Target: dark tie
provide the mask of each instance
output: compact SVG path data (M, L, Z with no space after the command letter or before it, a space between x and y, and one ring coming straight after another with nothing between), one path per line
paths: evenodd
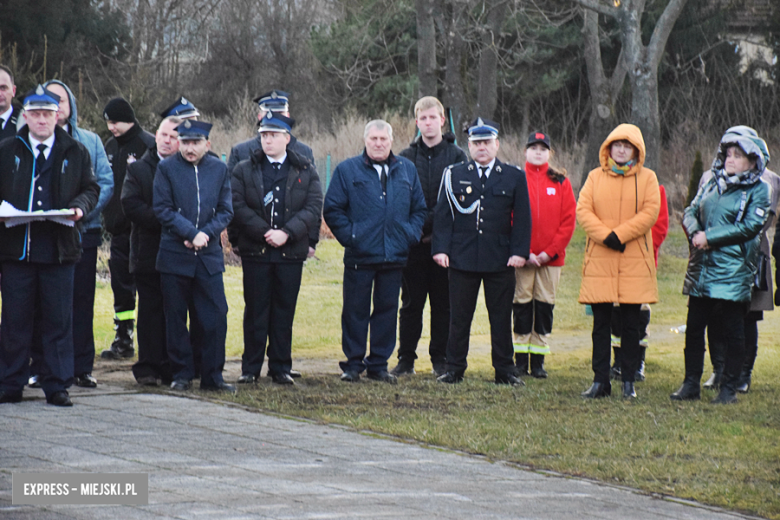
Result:
M384 165L380 165L381 171L381 181L383 193L386 193L387 179L387 173L386 166Z
M271 164L275 170L279 171L281 167L281 163L275 162Z
M485 166L480 166L479 168L481 173L480 177L482 188L484 189L487 178L486 174L489 168Z
M0 129L3 129L5 121L4 118L0 118Z
M46 160L44 152L48 146L41 143L36 147L39 152L36 158L36 171L40 171L43 165Z

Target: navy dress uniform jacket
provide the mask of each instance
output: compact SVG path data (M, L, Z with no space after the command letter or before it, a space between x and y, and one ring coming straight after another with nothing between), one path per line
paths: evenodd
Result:
M432 255L443 253L449 255L449 266L462 271L479 272L496 272L505 270L510 256L529 257L531 234L531 214L525 173L517 167L505 164L496 159L483 191L477 164L473 161L450 166L452 191L461 207L467 208L479 199L482 206L471 214L461 214L451 203L446 194L445 175L435 211L432 244Z
M199 164L195 165L185 160L179 152L158 164L154 180L153 208L155 213L162 226L162 233L156 267L159 272L194 277L197 262L201 261L209 274L225 271L220 236L233 217L230 177L225 163L209 154L204 155ZM201 231L208 235L209 241L206 247L198 251L185 247L184 240L191 241Z
M85 216L97 205L100 189L93 173L90 155L86 148L60 128L56 126L54 144L50 157L52 165L51 190L51 207L56 209L80 208ZM29 127L25 126L17 136L0 142L0 200L6 200L19 210L27 210L33 195L31 188L34 156L29 143ZM28 236L28 227L37 223L0 228L0 261L25 260L29 251ZM60 264L76 263L81 255L81 242L78 224L73 227L58 225L52 228L56 234L57 258Z

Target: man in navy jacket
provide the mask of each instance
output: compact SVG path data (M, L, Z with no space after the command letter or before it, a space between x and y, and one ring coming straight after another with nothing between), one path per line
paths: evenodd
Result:
M341 379L348 382L357 382L365 369L370 379L392 383L396 382L396 377L387 371L387 362L395 347L398 301L403 267L406 263L410 247L419 241L427 212L427 208L415 166L410 160L392 155L392 127L382 119L367 123L364 131L365 149L363 154L346 160L337 166L325 198L324 217L333 234L345 248L342 325L342 347L347 359L339 364L343 372ZM369 326L371 330L371 354L366 358L366 343ZM371 308L373 291L373 313Z
M179 152L159 163L154 181L153 209L162 226L162 232L156 267L160 271L166 318L167 345L173 377L172 389L180 391L188 390L195 374L193 357L187 327L188 300L192 299L196 311L194 317L203 332L201 375L200 389L235 392L235 387L224 382L222 371L224 365L228 310L223 283L224 262L220 236L233 217L230 178L225 164L208 153L210 146L208 137L212 124L187 120L176 128L180 144Z

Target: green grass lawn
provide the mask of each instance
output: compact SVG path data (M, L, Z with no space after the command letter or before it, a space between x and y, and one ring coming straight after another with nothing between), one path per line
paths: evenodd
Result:
M464 384L453 386L436 384L427 367L427 325L418 351L421 373L403 379L395 386L365 381L352 385L339 382L337 361L341 359L340 336L342 249L334 240L325 241L318 247L317 260L307 262L296 315L293 350L293 359L318 360L322 371L307 374L295 387L275 387L266 381L251 389L242 388L235 401L265 410L384 433L539 468L588 477L780 519L780 384L775 376L780 370L780 314L768 313L759 325L760 341L753 389L734 406L709 405L714 393L704 392L702 402L675 403L667 397L683 381L683 336L669 333L671 327L685 324L685 299L680 292L686 264L687 248L683 234L675 230L663 246L658 278L661 301L653 306L651 347L648 353L648 381L637 384L639 400L627 403L616 397L595 401L584 401L578 396L592 381L590 341L591 319L577 302L584 236L579 229L569 249L555 310L552 355L547 357L548 381L527 380L524 388L499 387L490 383L489 330L484 305L480 303L472 329L472 352ZM230 305L227 356L241 355L243 302L240 268L229 268L225 277ZM112 335L110 287L100 287L96 309L96 335L100 350L109 346Z

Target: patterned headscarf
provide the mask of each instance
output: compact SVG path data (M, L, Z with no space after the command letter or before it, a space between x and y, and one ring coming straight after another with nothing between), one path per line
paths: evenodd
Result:
M767 145L764 140L759 137L754 129L746 126L735 126L727 130L720 142L711 169L717 182L719 193L723 193L730 185L752 185L759 181L770 158ZM727 148L737 145L746 155L755 157L756 161L755 168L733 175L728 175L724 169Z

